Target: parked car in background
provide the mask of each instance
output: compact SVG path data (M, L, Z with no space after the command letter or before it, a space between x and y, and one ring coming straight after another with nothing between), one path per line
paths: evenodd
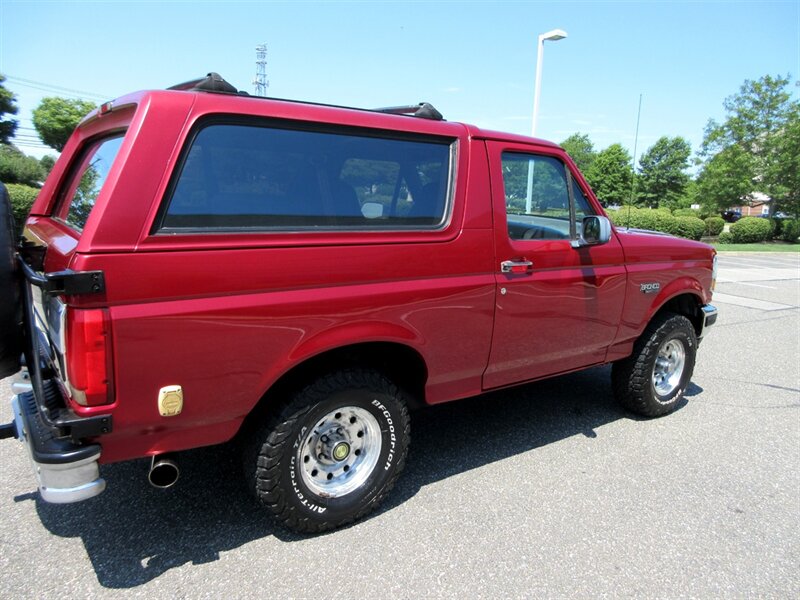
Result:
M741 219L742 215L739 210L726 210L721 213L722 218L729 223L734 223Z

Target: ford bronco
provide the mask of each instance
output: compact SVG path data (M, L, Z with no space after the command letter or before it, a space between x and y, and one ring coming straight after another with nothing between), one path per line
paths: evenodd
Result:
M549 142L448 121L430 105L367 110L246 96L214 73L205 78L165 90L134 93L103 104L79 124L43 186L19 235L15 234L5 192L0 207L0 378L15 373L12 423L0 427L0 436L21 439L29 450L43 501L63 503L94 497L106 487L97 465L151 456L150 483L165 488L177 480L176 452L241 439L245 477L255 494L287 528L314 533L350 522L372 511L391 489L407 460L410 410L611 362L614 394L628 410L653 418L676 409L690 381L700 340L718 313L710 304L716 269L715 250L699 242L614 227L566 151Z

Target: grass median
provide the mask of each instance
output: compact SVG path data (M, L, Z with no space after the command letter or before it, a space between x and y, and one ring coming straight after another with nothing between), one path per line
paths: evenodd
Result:
M800 252L800 244L796 244L776 242L769 242L765 243L739 244L724 244L712 243L712 246L719 252L793 252L797 253Z

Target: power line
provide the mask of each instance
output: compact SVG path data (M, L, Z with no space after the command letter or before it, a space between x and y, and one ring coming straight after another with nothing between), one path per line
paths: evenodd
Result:
M6 75L8 81L17 83L24 86L43 91L49 91L81 97L92 97L104 100L113 96L91 92L58 86L42 82Z

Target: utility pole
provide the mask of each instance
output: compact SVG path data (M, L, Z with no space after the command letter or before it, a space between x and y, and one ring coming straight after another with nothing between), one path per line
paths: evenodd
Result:
M257 70L255 79L253 80L254 88L254 92L256 96L266 96L269 83L266 77L267 51L267 47L266 42L256 46L256 59Z

